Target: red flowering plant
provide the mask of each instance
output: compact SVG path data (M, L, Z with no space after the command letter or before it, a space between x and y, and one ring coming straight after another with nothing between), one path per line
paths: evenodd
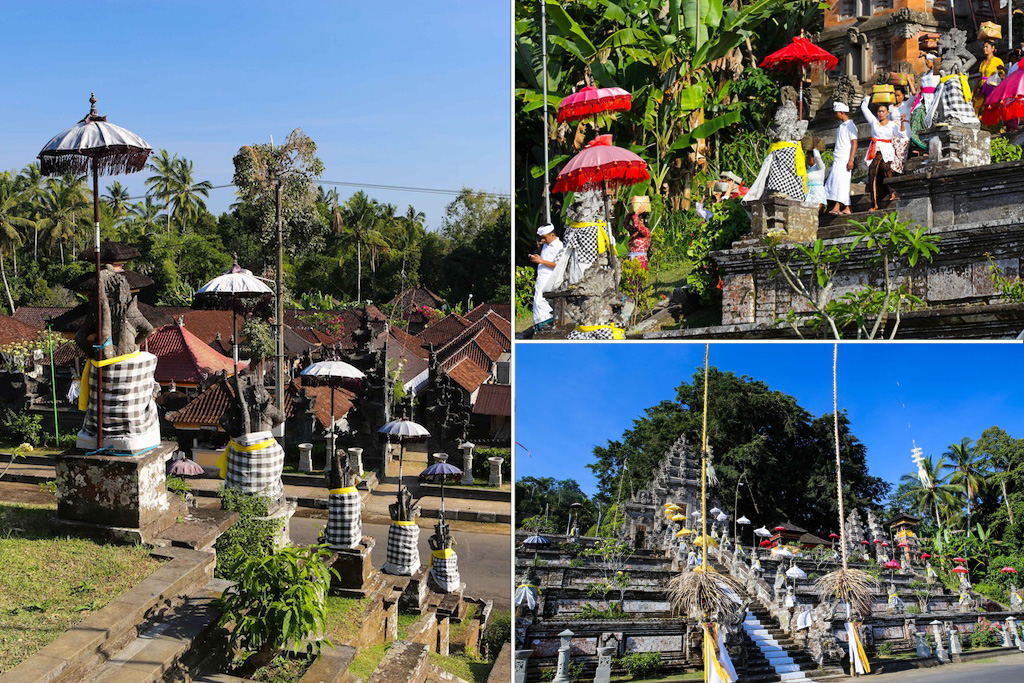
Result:
M976 626L970 636L969 643L972 648L991 647L997 647L1002 641L1002 635L1001 628L995 623L990 621L985 617L980 617Z
M336 337L341 336L344 331L344 318L340 315L329 313L310 313L312 314L301 316L299 319L311 328L329 336Z
M420 305L414 310L425 317L428 325L443 317L443 312L427 305Z

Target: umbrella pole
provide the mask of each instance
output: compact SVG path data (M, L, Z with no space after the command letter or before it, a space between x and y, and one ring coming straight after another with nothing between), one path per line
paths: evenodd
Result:
M237 323L237 311L233 306L232 311L233 315L232 322L232 344L233 366L234 374L237 378L238 372L238 346Z
M335 390L333 384L330 385L331 399L331 451L329 463L331 468L333 470L336 451L335 414Z
M398 498L399 508L401 508L402 497L403 475L404 447L404 440L400 440L400 454L399 471L398 494Z
M544 183L545 223L551 223L550 196L548 145L548 87L546 32L546 0L540 0L541 12L542 54L543 111L544 155Z
M100 224L98 170L96 159L92 159L94 216L95 256L96 281L95 285L96 307L96 336L95 355L97 361L101 360L102 353L101 349L106 340L101 339L102 331L102 308L100 274L101 268L100 245ZM102 400L102 368L96 365L91 370L95 372L96 380L96 387L95 406L97 431L96 444L96 450L101 450L103 441Z

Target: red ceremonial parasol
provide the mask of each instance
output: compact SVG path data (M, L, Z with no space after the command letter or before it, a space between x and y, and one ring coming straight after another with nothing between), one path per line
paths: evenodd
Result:
M587 86L578 91L567 96L559 104L557 122L572 122L581 120L600 113L612 111L628 111L631 106L631 93L619 87L598 88L591 86Z
M833 532L834 533L830 533L829 538L834 540L835 539L839 539L840 537L839 535Z
M591 184L603 183L606 191L620 186L637 184L650 178L646 163L641 157L627 150L613 145L611 135L602 135L597 137L567 163L557 177L553 192L576 192Z
M960 563L965 563L966 561L966 559L961 557L957 557L953 558L954 561Z
M959 566L955 567L952 571L953 573L964 574L968 573L968 571L965 567Z
M882 544L882 541L879 539L874 539L873 542L874 544L879 545L877 544Z
M1013 573L1013 574L1017 573L1017 570L1012 567L1006 566L1007 567L1003 567L1000 571L1002 573Z
M922 559L927 559L931 557L932 555L926 552L927 553L922 553L921 556Z
M905 542L901 542L896 546L900 548L905 548L909 547L907 543Z
M881 547L885 548L890 547L890 544L887 542L882 542L881 545Z
M804 38L802 29L801 35L794 38L791 44L767 56L762 60L761 67L778 71L795 71L799 74L805 66L820 65L829 70L833 69L838 63L838 58ZM799 87L799 115L802 120L803 88L803 80L801 76Z
M871 544L869 542L865 540L861 540L860 542L861 544L867 546Z
M784 531L786 530L785 527L781 526L778 526L773 529L776 531Z
M764 540L760 542L760 547L767 547L772 545L772 542L768 540Z
M885 568L894 569L899 569L901 565L899 561L895 560L890 560L885 563Z

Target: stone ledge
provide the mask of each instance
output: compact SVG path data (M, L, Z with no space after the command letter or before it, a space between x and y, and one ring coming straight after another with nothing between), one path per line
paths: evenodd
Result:
M416 683L425 679L428 666L428 649L426 645L400 640L395 642L368 679L368 683Z
M299 683L348 683L354 679L348 670L357 653L357 648L347 645L339 645L332 648L324 647L316 660L302 677Z

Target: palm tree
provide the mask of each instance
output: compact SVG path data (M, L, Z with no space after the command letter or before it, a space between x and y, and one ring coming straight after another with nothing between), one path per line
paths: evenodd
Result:
M944 456L951 461L944 466L951 471L949 478L950 484L959 485L966 495L968 528L970 526L972 513L975 502L980 492L984 487L989 474L988 466L983 457L976 453L971 438L963 437L960 443L950 445Z
M77 240L78 228L87 227L91 224L85 210L90 206L84 195L81 183L71 176L52 180L48 184L48 189L42 199L42 218L39 224L40 229L47 233L51 248L56 244L60 250L61 264L65 266L64 244L70 240L74 246Z
M340 231L347 226L351 232L356 244L357 254L357 301L362 301L361 292L361 259L364 243L371 249L374 256L371 266L375 272L376 260L376 254L390 247L379 229L380 225L379 206L376 201L371 199L363 192L359 191L350 197L339 214L335 230ZM394 213L393 205L390 212Z
M958 487L949 483L946 476L940 473L947 467L946 458L940 458L938 462L934 462L931 455L923 459L921 467L928 482L922 481L920 474L916 472L905 474L900 481L901 485L908 485L907 490L899 497L899 502L909 502L915 512L922 515L934 514L937 528L941 527L940 508L955 503Z
M9 252L13 254L17 248L23 244L23 239L17 228L30 228L34 226L34 221L18 215L24 202L24 198L16 190L16 184L9 172L3 172L0 176L0 276L2 280L9 309L11 315L16 311L6 274L4 262L4 253Z
M104 197L116 225L121 218L126 214L130 192L119 182L115 181L107 187L107 193Z
M42 174L38 163L31 163L22 170L17 178L20 191L26 203L30 208L30 217L34 222L33 253L33 260L38 260L38 240L39 228L38 223L41 217L41 201L45 191Z
M145 184L151 187L155 196L164 201L167 207L169 218L177 219L183 229L187 222L196 220L206 209L205 203L200 197L207 198L212 185L210 181L194 182L193 162L175 155L169 156L166 150L161 149L159 154L151 159L148 168L155 174L146 179Z

